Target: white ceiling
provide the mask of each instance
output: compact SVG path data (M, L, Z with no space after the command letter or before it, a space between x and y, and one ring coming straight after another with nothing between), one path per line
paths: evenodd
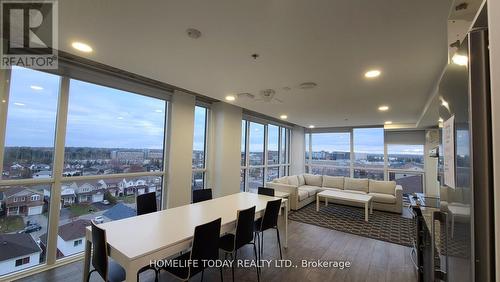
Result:
M447 18L451 2L447 0L379 0L375 1L357 0L344 1L336 0L210 0L187 0L179 1L151 0L145 1L131 0L59 0L59 48L68 52L221 100L227 95L245 92L256 94L263 89L271 88L277 91L276 97L284 101L267 103L246 98L239 99L233 103L248 109L278 118L282 114L287 114L290 122L305 126L313 124L318 127L372 125L381 124L387 119L397 123L416 123L433 88L447 60ZM80 53L69 47L74 40L86 41L94 48L94 52L87 54ZM382 74L378 79L366 80L362 75L370 68L382 69ZM204 34L196 41L186 36L186 28L198 28ZM297 89L300 82L316 82L319 87L309 90ZM387 104L392 108L386 113L377 112L377 106ZM260 56L256 61L250 56L257 52ZM287 92L283 87L291 87Z

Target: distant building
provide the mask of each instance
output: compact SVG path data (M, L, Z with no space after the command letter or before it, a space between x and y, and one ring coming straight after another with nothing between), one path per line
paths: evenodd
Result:
M25 269L39 264L40 262L41 249L32 238L30 234L21 233L21 234L13 233L15 234L0 234L0 276L9 273Z
M52 171L44 170L42 171L34 172L32 178L40 179L44 179L51 178L52 176Z
M61 191L61 202L63 206L67 206L75 203L76 201L76 194L75 190L79 189L78 188L75 182L69 186L62 186Z
M41 192L35 190L20 186L16 187L10 188L3 191L3 200L5 203L6 216L19 215L35 215L42 214L43 210L44 202L44 194Z
M113 151L112 150L111 155L112 160L116 160L122 163L142 163L144 160L144 152L140 151Z
M91 225L89 220L80 219L75 221L59 226L58 230L57 245L57 258L68 256L85 251L84 250L85 236L85 228ZM41 242L44 246L42 247L46 248L47 243L47 235L45 232L40 238Z
M105 190L95 186L89 183L85 183L81 185L75 190L77 202L82 203L89 203L102 202L104 199L104 194Z

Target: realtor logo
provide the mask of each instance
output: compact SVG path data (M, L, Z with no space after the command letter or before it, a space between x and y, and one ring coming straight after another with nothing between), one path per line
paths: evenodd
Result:
M42 0L25 1L3 0L0 5L1 25L1 36L2 40L0 50L0 68L7 69L13 66L18 66L27 67L35 69L57 69L58 65L58 58L57 54L58 42L57 30L58 22L57 0Z

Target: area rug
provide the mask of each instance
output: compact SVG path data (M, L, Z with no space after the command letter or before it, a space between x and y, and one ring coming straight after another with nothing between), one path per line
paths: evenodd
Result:
M364 221L365 213L364 208L353 207L330 203L326 208L322 202L319 213L316 210L316 203L312 203L296 211L289 214L289 219L292 220L315 225L357 235L406 246L412 246L412 239L414 232L414 224L412 219L402 217L401 215L382 211L373 210L373 214L369 215L369 222Z

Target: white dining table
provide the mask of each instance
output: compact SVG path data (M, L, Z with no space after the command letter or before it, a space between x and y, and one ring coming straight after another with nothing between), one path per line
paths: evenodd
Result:
M110 222L99 224L106 232L107 241L109 246L109 256L123 267L126 272L126 281L137 281L137 271L141 268L150 264L150 261L165 259L189 248L193 237L195 227L222 217L221 233L229 232L235 229L237 211L256 206L256 218L261 217L268 201L280 198L245 192L238 193L201 202L163 210L157 212ZM92 239L90 225L86 230L85 256L83 276L83 281L86 282L90 268ZM288 200L283 198L282 207L284 207L285 235L284 247L287 248L288 234Z

